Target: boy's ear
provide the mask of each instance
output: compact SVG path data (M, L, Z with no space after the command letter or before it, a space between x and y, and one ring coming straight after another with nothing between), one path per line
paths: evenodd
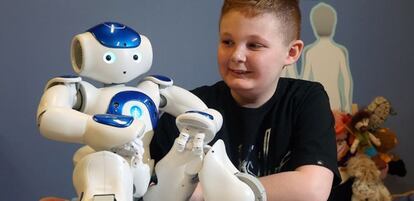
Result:
M286 65L289 65L295 63L299 58L301 54L304 47L304 44L302 40L293 40L289 45L290 49L289 47L286 63Z

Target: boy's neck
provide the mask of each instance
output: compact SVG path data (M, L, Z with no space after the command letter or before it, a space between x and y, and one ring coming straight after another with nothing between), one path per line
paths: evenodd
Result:
M277 84L267 90L263 91L254 90L248 91L239 91L231 89L231 94L233 98L238 104L239 106L247 108L258 108L265 104L267 101L271 99L274 94L276 90Z

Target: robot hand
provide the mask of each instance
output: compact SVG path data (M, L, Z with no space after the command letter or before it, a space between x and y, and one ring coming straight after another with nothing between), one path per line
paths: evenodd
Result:
M222 123L222 118L221 114L217 111L213 109L208 109L204 111L189 111L183 114L179 115L176 119L176 123L179 130L180 134L176 141L177 145L177 149L179 152L183 151L186 147L198 155L202 155L205 144L209 143L213 139L215 135L221 127Z
M204 140L205 144L209 143L213 139L215 135L220 129L222 125L223 120L221 114L217 111L213 109L207 109L203 111L187 111L186 113L179 115L176 119L176 124L181 134L182 133L187 133L190 137L194 137L198 134L205 134Z
M129 116L108 114L98 114L100 115L95 115L87 121L86 126L86 130L84 136L84 140L85 144L91 146L95 151L106 150L110 150L113 148L119 147L131 142L135 139L140 137L144 133L145 125L141 121Z
M221 128L222 122L222 117L220 113L212 109L207 109L202 111L190 111L180 115L176 118L176 123L180 133L179 137L176 138L173 147L163 159L156 164L155 171L158 179L158 183L150 187L148 191L144 197L144 201L156 201L160 200L179 201L188 200L197 185L197 175L202 167L204 155L204 149L207 143L213 139L217 131Z

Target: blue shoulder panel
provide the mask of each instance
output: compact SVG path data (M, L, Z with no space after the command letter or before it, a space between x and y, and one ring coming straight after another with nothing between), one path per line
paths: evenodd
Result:
M164 86L172 86L173 84L173 80L170 78L165 76L159 75L152 75L145 77L144 80L149 80L157 84Z
M166 76L160 75L150 75L153 77L159 80L166 82L172 82L172 79Z
M144 93L136 91L124 91L118 93L111 99L110 104L107 111L108 114L115 114L122 115L122 111L124 110L128 110L128 111L131 115L132 116L139 117L142 115L143 111L138 107L124 108L124 106L127 102L132 101L137 101L142 103L146 106L146 110L149 112L150 120L151 118L152 127L155 128L157 124L158 120L158 111L156 106L152 99Z
M133 121L133 117L121 115L109 114L99 114L93 116L93 120L99 123L116 127L120 128L124 128L130 126Z
M80 76L74 75L62 75L58 77L62 78L77 78Z
M202 115L212 120L214 120L214 117L211 115L205 112L200 111L196 111L193 110L185 112L186 113L197 113Z
M134 30L122 24L114 22L104 22L106 23L99 24L89 29L88 32L92 33L95 38L103 45L110 48L134 48L139 46L141 42L141 38L139 34Z

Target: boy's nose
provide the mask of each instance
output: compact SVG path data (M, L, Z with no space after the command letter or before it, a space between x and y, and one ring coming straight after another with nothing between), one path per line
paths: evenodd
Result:
M246 61L246 57L243 49L241 48L235 48L231 56L231 61L233 62L237 62L237 63L241 62L245 62Z

